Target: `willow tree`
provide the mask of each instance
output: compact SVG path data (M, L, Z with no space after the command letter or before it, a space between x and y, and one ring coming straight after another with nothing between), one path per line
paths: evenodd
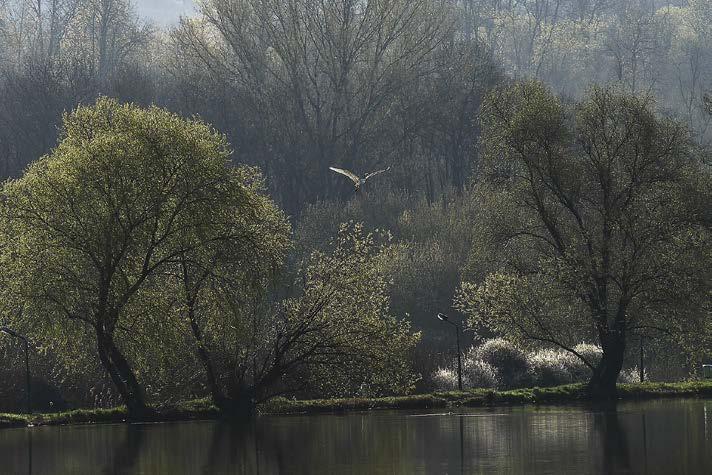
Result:
M209 275L196 266L187 266L181 283L192 298L185 305L191 315L193 334L200 345L209 389L216 404L227 414L242 416L251 414L258 403L279 395L339 396L401 394L410 390L417 379L410 365L410 353L419 339L419 334L411 332L409 324L389 315L388 283L383 263L388 256L387 248L359 225L344 226L329 252L316 252L308 259L291 295L285 298L244 290L249 279L237 278L240 272L229 264ZM265 249L273 249L280 241L274 241ZM271 261L259 257L264 264Z
M290 243L290 227L284 216L263 192L263 182L254 169L245 169L245 181L250 187L248 213L239 208L224 208L230 215L225 217L218 233L219 238L200 246L194 246L181 252L166 284L176 287L176 294L182 296L174 302L174 311L180 322L187 323L195 351L203 367L206 385L216 405L228 414L244 407L244 402L252 401L251 392L242 385L231 384L235 375L239 374L235 360L236 355L245 355L254 344L254 307L250 304L265 298L284 262ZM187 242L191 239L201 241L201 236L186 236ZM262 340L258 344L268 344Z
M479 269L479 275L464 283L457 300L474 324L484 324L503 333L564 348L583 360L593 370L589 386L593 395L613 395L631 333L667 334L680 338L694 337L703 325L704 315L699 310L709 293L709 229L703 220L704 208L696 197L702 196L710 171L697 162L686 129L677 122L657 116L649 101L608 89L593 89L584 101L568 108L539 83L527 83L496 90L489 98L483 112L484 148L481 180L475 185L482 204L480 241L472 257L473 269ZM573 347L583 339L597 340L604 352L600 362L589 361Z
M157 108L144 109L103 98L92 106L83 106L65 116L61 141L54 151L31 165L22 178L6 183L3 190L5 228L2 257L6 274L6 293L24 308L22 324L49 342L72 338L77 346L92 341L100 361L133 416L148 412L144 388L128 354L141 354L140 344L168 345L168 334L145 336L147 324L163 317L168 297L162 291L166 278L179 264L182 256L233 238L249 226L253 243L260 240L258 223L277 212L251 184L255 172L229 165L230 150L224 138L201 121L184 119ZM249 245L235 252L251 253Z

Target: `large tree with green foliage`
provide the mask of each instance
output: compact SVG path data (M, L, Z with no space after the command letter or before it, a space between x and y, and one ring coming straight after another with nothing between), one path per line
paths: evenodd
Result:
M586 99L572 107L564 104L539 83L530 82L499 89L491 94L483 111L483 156L480 179L474 187L482 202L480 239L472 255L470 281L463 284L457 300L458 307L470 316L471 324L484 324L501 333L561 347L582 359L592 369L591 393L608 396L614 393L629 337L633 332L662 333L680 338L693 336L704 327L702 305L709 294L709 228L703 223L705 183L709 183L709 170L700 165L685 128L677 122L657 116L649 100L619 93L613 89L593 88ZM598 364L575 352L574 345L584 339L596 339L604 351Z
M271 241L270 231L284 219L269 200L260 195L261 186L254 170L229 165L230 150L225 138L198 120L186 120L155 107L145 109L103 98L92 106L83 106L65 116L61 141L53 152L31 165L22 178L4 184L4 207L3 263L6 295L24 309L21 325L46 342L68 340L79 346L93 340L98 357L132 414L139 415L148 410L141 379L128 355L145 353L136 345L167 345L172 331L167 314L174 299L166 283L167 277L179 269L186 256L201 256L201 268L210 268L210 260L217 258L214 249L226 249L232 262L252 262L250 257L262 243ZM249 274L251 269L246 267L240 275Z
M254 334L255 302L261 302L267 297L266 288L272 288L278 273L282 268L287 251L290 247L290 227L283 214L276 209L272 201L265 195L254 193L249 214L237 209L226 210L233 215L223 222L223 229L217 232L221 238L181 253L165 284L176 287L176 294L182 296L174 302L174 313L179 323L186 323L197 355L204 369L206 385L216 405L226 411L232 411L234 407L253 400L244 386L231 384L235 378L239 379L236 360L248 353L251 346L267 344L264 340L257 341ZM263 189L261 179L250 180L258 191Z
M229 279L230 272L205 278L205 274L190 268L182 275L182 283L193 297L186 306L194 335L202 348L202 358L206 368L208 385L214 401L224 412L240 415L251 414L256 403L284 394L329 395L380 395L408 392L417 379L410 366L410 353L420 337L406 322L399 321L389 314L388 282L385 264L391 250L374 235L364 232L361 225L344 225L329 252L315 252L307 259L293 287L281 298L271 293L254 292L243 283L237 286Z

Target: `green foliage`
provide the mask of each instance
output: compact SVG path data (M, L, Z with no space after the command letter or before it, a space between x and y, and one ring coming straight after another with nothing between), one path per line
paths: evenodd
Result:
M176 283L185 297L176 308L178 315L185 315L207 379L207 388L218 406L229 410L244 401L248 405L282 394L335 395L380 395L409 392L417 379L410 366L410 354L420 335L411 331L407 322L397 320L389 314L388 279L384 266L390 255L388 234L368 234L360 224L344 224L328 249L315 251L303 261L294 283L286 292L271 287L275 282L281 286L282 278L265 287L271 280L260 272L260 261L279 262L284 246L271 246L254 268L244 259L234 266L220 254L207 260L209 272L200 265L202 258L186 256L181 264L185 270ZM237 278L245 273L258 278L256 282ZM277 233L262 239L280 241Z
M468 195L447 195L438 201L430 203L426 200L411 195L386 191L382 193L368 193L347 203L324 202L308 207L302 216L296 228L296 249L298 255L305 256L314 249L324 249L333 235L338 232L339 223L350 221L362 222L367 230L386 229L392 234L393 245L383 263L390 280L389 291L393 313L397 315L406 315L417 329L424 330L423 343L432 343L434 339L441 337L442 325L433 316L451 307L452 299L460 280L460 270L470 251L476 229L471 225L477 208L477 201Z
M28 425L28 421L27 416L18 415L12 414L0 413L0 429L5 428L21 427L25 427Z
M330 238L338 231L338 223L350 221L362 222L366 230L387 229L392 236L392 244L382 263L388 276L391 313L410 321L414 329L422 332L422 337L414 352L412 365L425 376L416 387L416 391L428 391L429 377L443 362L443 352L452 346L452 328L435 319L437 312L447 312L452 306L453 297L460 282L462 268L472 247L473 237L479 227L473 225L478 205L476 198L466 193L461 194L451 193L432 203L416 195L384 190L373 192L363 190L363 194L345 203L322 202L307 208L296 225L295 247L297 256L306 256L314 249L326 249Z
M366 233L360 224L343 225L329 252L314 251L306 263L300 295L280 303L276 321L275 348L281 348L285 341L293 341L277 365L294 365L297 376L301 370L312 391L319 394L336 395L372 395L401 394L411 390L417 378L410 366L410 354L421 335L411 331L409 323L395 318L389 314L388 277L383 264L387 260L389 236Z
M132 414L146 407L146 397L161 403L204 392L205 383L218 404L225 399L263 400L280 393L306 390L314 394L390 394L410 391L417 378L410 367L410 353L420 336L408 324L389 315L387 263L393 254L387 237L366 233L360 225L343 226L330 252L316 251L306 260L293 294L282 298L270 289L290 247L289 226L284 216L264 194L264 185L256 169L230 166L227 141L200 121L187 121L158 108L144 109L103 98L93 107L82 107L65 117L64 137L55 151L29 168L25 176L4 185L3 288L9 309L17 312L13 324L63 358L65 366L78 370L93 361L95 348L101 362Z
M277 397L259 406L261 414L281 414L362 411L384 409L427 409L461 407L487 407L513 405L579 403L587 400L586 386L582 384L571 384L547 388L534 388L500 391L478 389L465 391L449 391L407 396L376 398L359 398L300 400ZM34 425L56 425L94 423L114 423L128 421L128 414L124 407L105 410L83 410L52 414L17 415L0 413L0 428ZM712 393L712 383L704 381L687 381L676 383L649 383L619 384L619 399L626 400L648 399L667 397L709 397ZM189 401L161 409L152 420L157 421L174 421L216 419L221 417L220 412L207 399Z
M470 317L471 325L482 325L520 341L531 340L564 348L579 357L594 369L594 376L606 373L606 384L613 384L622 365L625 334L642 329L676 335L679 343L702 334L703 304L709 291L708 262L702 257L709 249L709 228L704 226L703 215L687 194L710 175L696 158L684 126L656 115L649 100L619 93L614 89L593 88L586 100L570 108L560 102L540 83L522 83L494 91L484 107L483 164L475 192L483 201L478 222L483 224L470 260L470 281L463 283L455 305ZM599 362L589 361L572 348L578 340L596 338L605 352Z
M569 384L547 388L531 388L506 391L498 391L479 389L464 391L437 392L430 394L389 398L365 399L291 400L278 398L269 404L262 406L263 413L272 414L334 412L358 410L391 409L420 409L443 408L463 406L468 407L480 407L514 405L575 403L587 400L588 396L585 384ZM676 383L640 383L619 385L619 395L621 399L640 399L666 397L708 397L712 392L712 384L708 382L695 381Z
M145 109L103 98L93 106L84 106L65 116L61 143L52 153L33 164L22 178L6 183L3 193L5 296L22 314L14 323L36 340L54 348L70 363L89 348L97 348L101 362L124 398L139 397L140 389L132 380L138 378L144 383L175 381L177 374L167 370L178 367L172 348L184 340L183 330L171 316L175 297L165 283L184 254L208 255L223 242L230 242L232 262L261 255L256 248L284 247L284 217L261 193L262 183L255 169L229 166L230 151L225 138L198 120L185 120L156 107ZM183 363L190 368L190 359L184 359ZM248 245L259 241L262 247Z

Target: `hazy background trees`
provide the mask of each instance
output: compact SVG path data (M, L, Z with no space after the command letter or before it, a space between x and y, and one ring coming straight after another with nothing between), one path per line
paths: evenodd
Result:
M701 139L709 140L709 118L703 114L702 93L704 87L709 87L712 50L710 27L712 8L705 0L674 1L636 0L616 1L598 0L521 0L498 2L473 0L468 11L473 11L473 22L479 26L476 30L508 72L515 77L533 77L548 83L557 91L569 96L580 97L591 84L617 82L631 93L650 93L659 98L661 107L682 117Z
M704 0L657 2L650 0L611 1L605 0L485 0L356 2L352 0L314 1L203 0L196 14L172 26L155 26L137 16L129 0L4 0L0 7L0 56L2 60L0 86L0 146L3 175L12 176L54 145L60 112L104 94L145 104L154 102L186 115L198 114L227 134L232 143L238 144L236 159L261 166L276 199L297 217L310 202L348 198L348 187L328 174L327 165L337 164L363 171L385 164L395 166L388 185L423 196L431 201L450 188L463 189L475 162L478 127L476 115L484 93L505 76L538 78L566 96L581 97L591 83L619 82L628 92L654 94L665 112L680 116L702 140L708 140L709 114L704 113L703 93L710 88L712 73L712 7Z

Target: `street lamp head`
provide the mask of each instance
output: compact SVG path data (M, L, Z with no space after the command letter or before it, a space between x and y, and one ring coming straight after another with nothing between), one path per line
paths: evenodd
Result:
M442 313L438 313L437 316L437 318L441 321L447 321L449 320L448 316Z

